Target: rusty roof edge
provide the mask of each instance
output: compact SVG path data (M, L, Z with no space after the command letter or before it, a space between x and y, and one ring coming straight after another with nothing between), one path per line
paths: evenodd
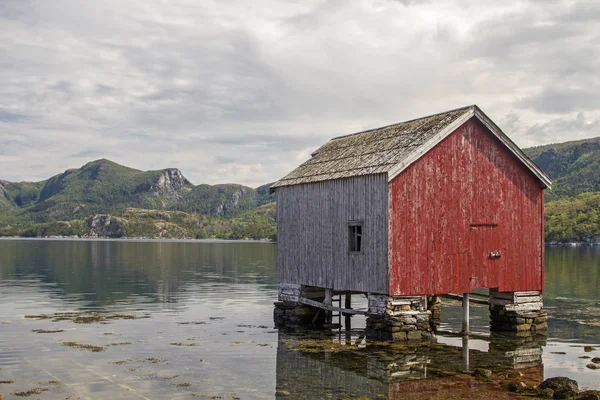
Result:
M516 144L490 119L480 108L474 105L475 115L498 139L538 178L546 188L551 189L552 187L552 181Z
M416 149L407 157L388 171L388 182L390 182L407 168L422 157L449 135L471 118L474 116L476 106L470 106L470 110L452 121L425 143Z

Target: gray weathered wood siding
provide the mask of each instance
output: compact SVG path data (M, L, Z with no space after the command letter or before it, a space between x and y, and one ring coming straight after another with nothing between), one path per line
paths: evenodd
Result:
M291 283L343 290L382 293L388 293L388 187L387 174L377 174L283 187L277 188L278 265L278 279L280 283ZM363 233L362 254L350 254L348 246L348 221L363 220Z

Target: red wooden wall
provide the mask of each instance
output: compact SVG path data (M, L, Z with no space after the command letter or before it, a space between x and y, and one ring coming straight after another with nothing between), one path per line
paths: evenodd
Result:
M472 118L389 183L389 295L416 295L472 292L473 288L497 288L501 291L543 290L543 191L537 178L476 118ZM488 256L498 250L502 257L494 259Z

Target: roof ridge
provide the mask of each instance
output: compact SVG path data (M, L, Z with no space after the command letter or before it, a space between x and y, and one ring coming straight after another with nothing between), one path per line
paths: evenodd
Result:
M389 182L419 159L470 119L475 118L511 152L539 179L543 186L550 187L551 181L501 130L501 129L474 104L435 114L399 123L338 137L327 142L314 152L312 157L281 179L273 184L271 188L363 175L369 175L379 173L387 173Z
M453 109L444 111L417 118L412 119L375 128L370 129L345 135L338 136L329 140L332 141L353 136L361 134L375 131L393 127L417 121L423 119L425 119L444 114L455 112L461 110L466 110L471 108L478 107L474 104L460 107Z

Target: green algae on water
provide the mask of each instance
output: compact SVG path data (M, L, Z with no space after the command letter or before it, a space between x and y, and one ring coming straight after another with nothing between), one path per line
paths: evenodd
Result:
M40 393L50 390L46 388L35 388L27 391L11 393L15 396L20 397L28 397L33 395L37 395L42 394Z
M49 314L27 315L23 317L27 319L48 320L52 320L52 322L69 321L78 324L103 323L108 323L114 320L131 320L143 318L147 318L147 316L141 316L141 317L131 314L110 313L100 312L58 312L60 313Z
M105 350L104 347L100 346L90 345L86 344L82 344L74 342L63 342L62 345L63 346L75 348L83 350L87 350L93 352L101 352Z
M132 361L128 359L129 360L123 360L110 362L110 364L119 365L123 365L128 363Z

